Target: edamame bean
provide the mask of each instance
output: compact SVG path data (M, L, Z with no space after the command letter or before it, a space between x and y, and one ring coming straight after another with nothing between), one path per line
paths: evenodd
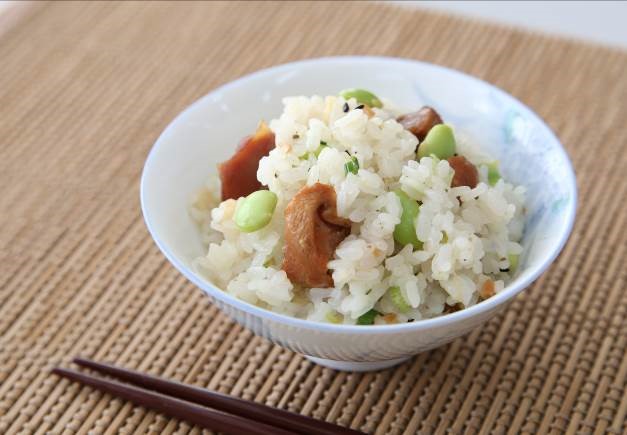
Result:
M395 307L400 311L404 313L408 311L412 308L410 304L406 301L401 292L400 288L398 286L394 286L389 289L390 298Z
M379 98L371 92L362 89L350 88L351 89L346 89L340 92L340 96L347 100L354 98L359 103L367 105L371 107L381 108L383 105Z
M243 232L254 232L266 226L270 222L277 203L277 196L273 192L266 190L259 190L248 195L239 205L236 210L234 220L237 227Z
M518 267L519 261L519 255L515 254L508 254L508 259L510 264L509 269L511 273L515 272Z
M418 153L417 152L418 159L428 156L433 155L440 159L447 159L455 154L456 150L456 145L453 131L450 126L443 124L439 124L432 127L425 138L423 142L419 144Z
M406 193L399 189L394 191L394 192L399 198L402 207L401 222L397 224L394 230L393 236L396 241L402 245L412 244L415 249L422 249L422 242L419 241L416 235L415 226L415 220L419 212L419 204L408 196Z
M330 323L338 324L343 322L343 315L338 312L334 310L327 312L326 316L325 314L325 319Z

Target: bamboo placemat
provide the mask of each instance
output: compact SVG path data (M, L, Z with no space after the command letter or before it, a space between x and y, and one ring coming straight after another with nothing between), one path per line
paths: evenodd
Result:
M193 427L49 375L48 369L78 354L185 381L374 433L543 433L626 433L627 317L626 267L627 53L444 16L383 5L350 3L282 4L55 3L36 6L0 37L0 433L200 433ZM537 110L558 133L575 164L581 194L576 227L564 252L548 272L495 319L463 339L421 355L395 369L363 374L333 372L253 335L230 321L166 262L149 237L142 220L138 200L138 180L144 159L155 138L180 110L216 86L263 67L303 58L339 54L375 54L414 58L458 68L504 88Z

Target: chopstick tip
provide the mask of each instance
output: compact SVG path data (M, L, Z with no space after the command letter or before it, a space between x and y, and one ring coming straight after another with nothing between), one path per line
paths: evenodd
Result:
M65 369L60 367L55 367L51 369L50 373L62 377L67 377L67 372L69 372Z

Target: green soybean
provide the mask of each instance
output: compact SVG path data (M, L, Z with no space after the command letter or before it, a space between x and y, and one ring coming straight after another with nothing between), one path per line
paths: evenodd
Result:
M428 156L433 155L440 159L447 159L455 154L456 150L456 144L452 128L445 124L438 124L431 128L422 143L419 144L418 153L417 152L418 159Z
M374 94L366 90L362 89L350 88L351 89L346 89L340 92L340 96L347 100L354 98L359 103L367 105L371 107L375 107L379 108L383 107L381 100Z
M326 316L325 314L325 319L330 323L338 324L343 322L343 315L338 312L334 310L327 312Z
M376 316L380 314L379 312L373 309L372 309L367 312L361 315L357 320L357 325L370 325L374 324L374 319L375 321Z
M510 254L509 253L508 258L510 264L509 269L511 273L515 272L518 267L519 261L519 255L515 254Z
M277 196L273 192L266 190L259 190L248 195L237 208L235 214L235 225L243 232L254 232L266 226L271 221L277 202Z
M488 171L487 176L488 174L488 181L491 186L497 185L496 184L501 177L499 170L499 166L498 161L496 161L487 164Z
M399 189L394 191L401 203L402 208L402 212L399 225L398 223L394 230L393 237L399 244L403 245L412 244L415 249L422 249L422 242L419 241L416 235L415 224L415 220L419 213L419 204L414 200L409 197L406 193Z
M390 299L396 308L403 313L408 311L412 308L410 304L406 301L401 292L400 288L397 286L393 286L388 290L390 295Z

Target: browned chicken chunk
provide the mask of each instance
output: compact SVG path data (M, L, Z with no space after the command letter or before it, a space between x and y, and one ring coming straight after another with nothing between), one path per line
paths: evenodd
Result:
M259 162L261 158L268 155L271 150L275 147L275 138L274 133L270 130L266 124L262 122L253 136L245 137L239 145L235 154L227 161L220 164L218 168L220 175L222 192L221 193L223 201L227 199L235 199L246 196L255 191L261 190L263 186L257 179L257 171Z
M479 175L476 167L463 156L454 156L447 159L448 162L454 171L454 174L451 187L467 186L473 188L477 186L479 179Z
M423 141L430 129L437 124L442 124L442 120L437 112L432 107L424 106L418 111L402 115L396 119L404 128L408 130L421 141Z
M333 280L328 270L327 265L339 243L350 234L351 222L337 215L336 204L336 195L334 189L329 185L317 183L311 186L305 186L294 196L285 209L285 238L284 259L282 267L292 282L306 287L317 287L324 288L333 286Z

